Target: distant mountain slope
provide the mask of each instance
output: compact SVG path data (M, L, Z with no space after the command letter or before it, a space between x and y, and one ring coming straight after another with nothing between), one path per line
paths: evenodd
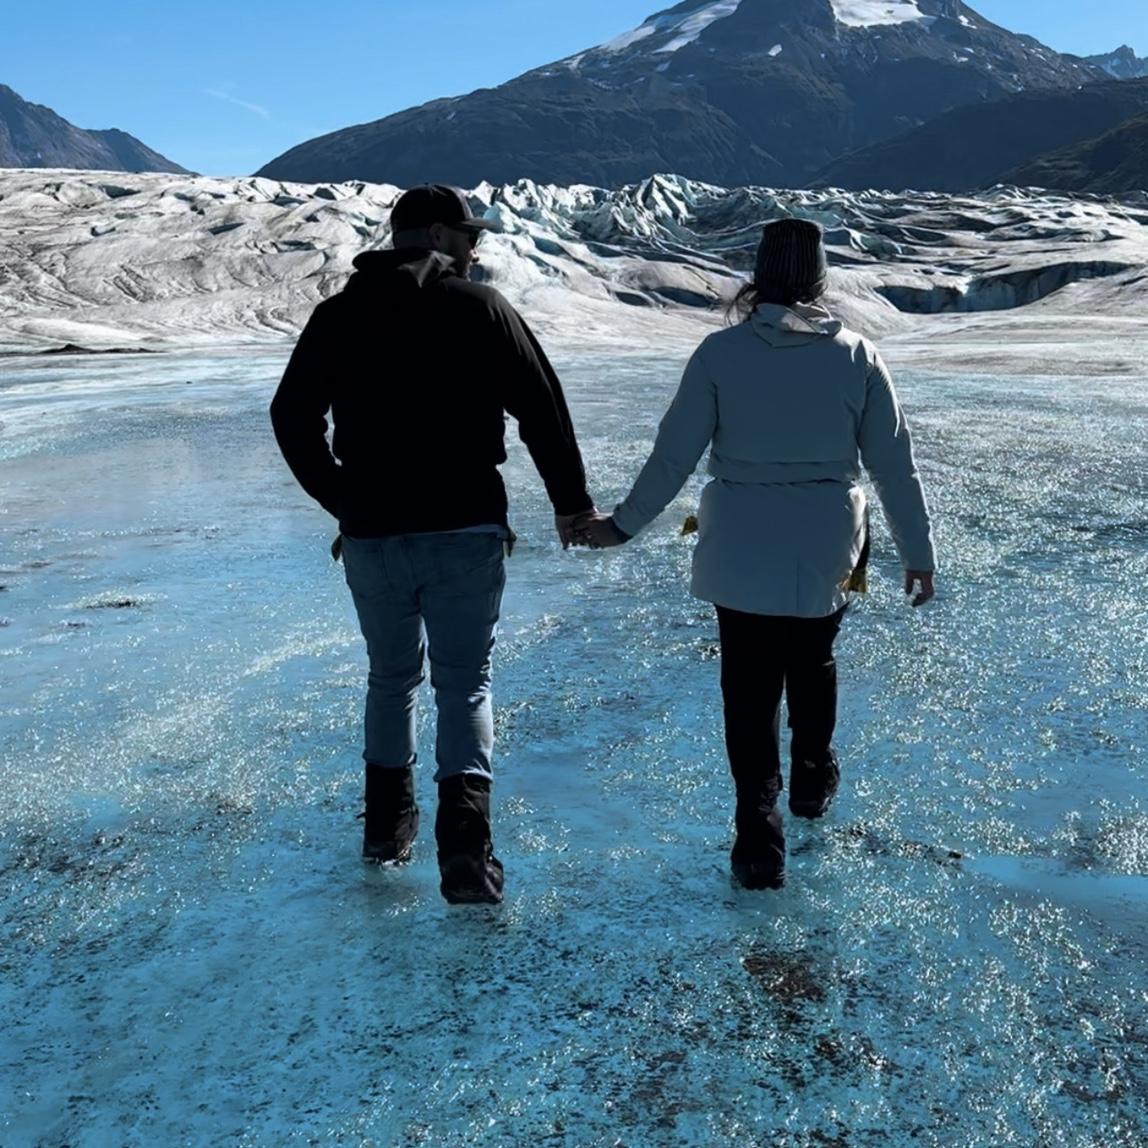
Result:
M47 107L27 102L10 88L0 84L0 168L63 168L135 172L153 171L186 174L186 170L149 148L136 138L118 129L89 131L76 127Z
M1116 194L1138 191L1148 191L1148 113L1128 121L1096 139L1043 156L1008 173L1003 182L1083 193Z
M986 104L957 109L896 138L859 151L828 166L817 178L817 184L852 189L878 188L899 189L912 188L954 192L980 188L1007 181L1018 168L1049 153L1092 141L1136 116L1148 113L1148 79L1098 83L1070 92L1024 92Z
M1087 62L1102 69L1116 79L1130 79L1148 77L1148 58L1137 57L1134 50L1126 44L1109 54L1084 57Z
M526 178L547 182L615 187L664 169L722 185L801 186L837 155L897 134L949 109L1023 89L1072 88L1105 77L1103 71L998 27L958 0L687 0L650 17L640 27L594 48L522 75L496 88L437 101L300 144L261 169L260 176L303 181L366 179L406 185L432 179L468 186Z

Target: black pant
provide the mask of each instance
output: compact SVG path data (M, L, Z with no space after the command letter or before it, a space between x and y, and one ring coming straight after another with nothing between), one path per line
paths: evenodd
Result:
M836 722L837 678L833 648L846 608L822 619L749 614L717 606L721 647L721 682L724 701L726 743L732 773L739 791L755 790L764 783L780 782L780 707L783 690L788 703L792 759L822 763L827 759Z

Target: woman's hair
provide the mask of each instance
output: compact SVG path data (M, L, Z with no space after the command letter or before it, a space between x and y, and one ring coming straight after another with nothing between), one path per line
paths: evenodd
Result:
M801 303L812 303L823 296L827 288L828 266L821 227L810 221L788 218L765 225L757 252L753 280L738 292L729 309L729 316L738 315L741 321L746 321L760 304L772 304L788 307Z
M825 295L828 287L828 281L824 279L813 285L799 288L774 282L759 283L755 280L745 283L734 297L727 311L727 317L732 321L736 315L737 322L748 321L757 307L763 304L774 304L789 308L797 304L813 304Z

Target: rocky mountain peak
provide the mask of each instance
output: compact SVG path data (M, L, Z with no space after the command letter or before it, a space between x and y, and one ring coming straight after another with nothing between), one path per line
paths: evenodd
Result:
M601 44L525 73L499 87L429 104L300 145L263 168L259 174L293 180L366 179L405 184L440 178L463 186L528 178L541 182L618 186L666 169L720 185L802 186L825 165L844 153L891 137L955 107L1029 89L1072 88L1106 76L1100 69L988 22L961 0L684 0Z
M921 35L990 30L1002 32L960 0L689 0L649 16L641 25L560 62L573 69L588 64L606 65L638 57L661 57L663 62L684 49L751 50L755 36L787 32L791 34L819 33L844 43L861 44L868 34L880 36L885 30L899 28Z
M1139 58L1132 47L1123 45L1111 53L1086 57L1088 62L1102 69L1116 79L1134 79L1148 76L1148 58Z
M117 129L87 130L76 127L47 107L26 101L9 87L0 83L0 168L57 168L91 170L144 172L149 171L184 173L184 169L148 147L134 137Z

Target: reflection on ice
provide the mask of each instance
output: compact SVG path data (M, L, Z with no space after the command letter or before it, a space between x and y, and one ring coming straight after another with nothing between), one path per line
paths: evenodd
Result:
M1074 871L1042 858L1026 859L1015 857L984 857L972 860L971 868L1013 889L1030 895L1036 900L1047 900L1069 908L1100 916L1119 927L1129 915L1143 914L1148 898L1148 871L1126 874L1089 868Z
M558 551L539 482L518 450L507 467L520 546L512 561L497 675L496 839L509 876L502 909L450 910L440 901L429 833L402 872L365 870L356 862L363 654L340 572L326 554L331 525L297 491L271 443L265 411L282 359L163 357L140 362L54 364L0 374L0 746L6 801L0 819L0 913L2 920L0 1143L247 1143L677 1145L1063 1145L1132 1148L1148 1138L1148 1006L1139 975L1148 957L1144 576L1148 445L1142 382L902 378L938 520L943 582L936 608L914 614L901 604L892 547L880 538L872 593L846 622L841 643L843 793L824 824L790 824L790 885L780 895L733 890L726 871L730 802L717 708L716 624L686 592L689 545L674 528L696 499L697 483L644 541L608 555ZM628 487L681 364L585 359L563 371L596 491L603 505Z

